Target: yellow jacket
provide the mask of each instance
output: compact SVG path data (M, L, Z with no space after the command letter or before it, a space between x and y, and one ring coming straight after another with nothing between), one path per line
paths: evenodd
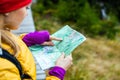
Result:
M13 35L13 38L15 38L17 42L20 47L20 50L18 54L17 58L21 65L24 73L29 75L30 77L31 75L32 80L36 80L36 68L35 64L34 59L30 51L25 44L21 39L22 38L19 38ZM21 80L19 72L17 68L14 64L7 60L2 58L0 58L0 80ZM2 43L3 48L9 52L11 54L13 53L13 49L8 45L4 43ZM60 80L60 79L54 76L50 76L45 79L47 80Z

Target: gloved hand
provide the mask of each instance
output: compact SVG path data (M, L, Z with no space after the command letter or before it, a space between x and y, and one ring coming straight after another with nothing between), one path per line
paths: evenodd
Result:
M58 59L56 62L56 66L52 68L49 72L49 75L58 77L60 80L64 80L64 78L66 71L72 64L72 55L70 55L66 57L65 58L65 54L62 54Z
M23 40L28 47L36 44L41 45L48 45L53 46L54 44L53 45L52 40L54 40L61 41L62 39L54 37L51 37L48 31L44 30L42 31L37 31L29 33L24 36L22 40Z

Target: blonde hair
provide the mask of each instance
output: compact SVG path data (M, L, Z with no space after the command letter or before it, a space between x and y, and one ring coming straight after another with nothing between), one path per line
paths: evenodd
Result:
M1 39L0 37L1 41L0 39L1 43L5 43L9 45L13 50L14 52L13 53L15 57L18 53L19 51L19 46L12 36L12 33L8 30L4 28L7 28L3 25L5 25L4 20L5 19L3 14L0 14L0 35ZM3 48L1 44L0 43L0 47Z

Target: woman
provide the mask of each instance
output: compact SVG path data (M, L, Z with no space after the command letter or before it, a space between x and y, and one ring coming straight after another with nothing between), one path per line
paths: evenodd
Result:
M11 33L11 30L15 30L18 29L20 24L23 20L27 14L26 8L31 2L31 0L1 0L0 3L0 24L1 42L0 47L5 50L9 52L11 54L15 56L20 63L22 67L22 72L30 77L29 80L36 80L36 74L35 63L32 55L25 43L21 40L22 39L15 36L15 35ZM49 76L45 78L47 79L45 80L63 80L66 70L71 66L72 62L72 58L73 57L69 56L65 58L63 54L57 61L56 64L56 66L49 71ZM21 80L21 76L20 78L19 72L17 68L14 64L7 60L2 58L0 58L0 80Z

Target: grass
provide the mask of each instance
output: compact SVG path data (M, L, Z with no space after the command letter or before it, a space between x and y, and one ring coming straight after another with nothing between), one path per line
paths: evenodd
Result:
M117 40L108 40L104 38L93 38L87 37L87 40L81 45L74 50L72 54L73 56L73 61L74 65L67 71L65 78L65 80L120 80L120 45L119 38L117 42ZM43 18L35 17L34 18L37 30L41 30L45 29L49 31L51 34L55 32L56 31L61 28L64 24L62 24L56 19Z
M120 53L119 47L120 49L120 43L117 41L108 40L102 39L97 39L87 38L86 42L84 43L75 50L74 49L73 56L74 64L70 69L69 71L68 69L67 76L66 74L65 80L120 80L120 66L119 62L120 60L120 56L119 51Z

